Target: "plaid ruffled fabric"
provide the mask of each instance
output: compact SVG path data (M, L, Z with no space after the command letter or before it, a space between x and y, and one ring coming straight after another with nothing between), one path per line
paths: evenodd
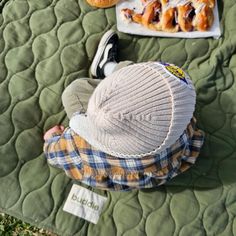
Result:
M195 118L193 118L187 128L178 140L170 147L158 154L141 158L122 158L111 156L94 148L82 138L68 128L62 133L54 133L51 138L46 141L44 145L44 149L48 162L53 166L63 169L70 178L78 180L86 184L96 188L115 190L122 190L148 188L152 188L162 184L190 168L195 162L198 156L204 140L204 134L202 131L195 128L196 122Z

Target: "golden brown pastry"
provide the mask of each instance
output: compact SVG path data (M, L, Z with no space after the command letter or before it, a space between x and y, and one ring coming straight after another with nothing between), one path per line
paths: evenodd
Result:
M169 3L169 0L160 0L162 5L163 6L167 6L165 5Z
M193 1L196 6L203 3L211 8L214 8L215 4L215 0L195 0Z
M178 32L179 28L179 25L177 24L176 17L176 8L168 8L170 9L163 10L161 18L161 22L162 30L168 32Z
M160 1L152 1L146 5L143 11L144 12L140 14L135 13L133 10L129 9L122 9L122 12L125 17L132 22L134 22L140 24L141 24L146 27L153 30L161 30L160 19L160 18L159 14L161 9L161 4L158 2Z
M192 22L195 15L195 10L192 5L191 3L186 3L188 4L182 5L177 7L178 11L178 23L182 31L187 32L192 31L193 27Z
M151 24L155 22L155 21L158 22L160 21L159 14L161 7L161 3L160 5L159 1L154 1L150 3L144 8L144 11L142 15L142 24L147 27L148 27L150 23Z
M86 1L90 4L89 5L100 8L106 8L114 6L119 0L88 0Z
M126 9L122 9L121 12L125 19L129 22L136 22L134 23L142 24L142 14L137 14L134 12L135 11L128 8L124 8Z
M209 30L209 29L212 25L214 20L214 16L212 8L211 8L207 5L203 5L199 7L201 8L196 9L196 15L193 21L193 26L194 26L196 30L201 31L205 31Z
M121 10L121 14L124 20L130 22L132 22L133 21L132 16L134 13L134 11L128 8L124 8Z
M172 0L140 0L144 8L142 13L137 13L133 10L129 9L124 9L121 11L126 20L140 24L147 28L154 30L160 31L171 32L177 32L180 30L184 32L190 32L194 30L201 31L205 31L209 30L213 23L214 19L213 9L215 5L215 0L180 0L176 1Z

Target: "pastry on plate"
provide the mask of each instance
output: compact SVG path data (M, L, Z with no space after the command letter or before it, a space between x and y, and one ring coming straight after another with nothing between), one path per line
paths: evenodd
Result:
M86 1L90 4L89 5L100 8L106 8L111 7L115 5L116 5L119 0L88 0Z
M122 15L124 20L130 23L131 22L139 24L149 29L153 30L169 32L176 32L180 31L184 32L199 31L206 31L210 29L213 24L214 20L214 16L213 9L215 6L215 0L140 0L143 8L141 12L137 12L133 9L125 8L120 11Z

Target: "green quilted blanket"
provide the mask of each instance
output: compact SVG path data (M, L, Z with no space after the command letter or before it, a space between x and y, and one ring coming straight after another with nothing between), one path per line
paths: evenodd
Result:
M121 235L125 236L214 235L236 235L236 102L235 98L236 88L236 2L232 0L218 1L222 35L221 39L190 39L141 37L118 33L120 38L119 60L132 60L138 62L152 60L162 60L181 66L188 71L194 82L197 92L196 116L198 120L198 126L206 132L206 141L196 165L190 170L174 179L164 186L155 189L126 192L109 192L98 190L92 190L109 198L97 224L93 224L63 211L63 206L73 183L62 171L48 166L42 151L43 143L42 135L50 127L58 123L69 124L61 102L61 94L65 87L78 77L88 76L88 70L100 39L104 32L111 28L116 29L115 9L96 9L88 6L85 0L3 0L0 4L3 9L0 15L0 157L0 210L38 226L50 229L60 235L93 236Z

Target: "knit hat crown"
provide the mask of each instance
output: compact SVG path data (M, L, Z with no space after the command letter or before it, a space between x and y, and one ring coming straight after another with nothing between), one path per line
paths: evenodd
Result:
M159 153L172 145L183 133L193 115L196 96L193 84L186 73L178 67L167 63L150 62L136 64L123 68L115 72L106 78L98 85L89 101L87 115L81 114L71 118L70 125L72 129L94 147L108 154L119 157L139 157Z

